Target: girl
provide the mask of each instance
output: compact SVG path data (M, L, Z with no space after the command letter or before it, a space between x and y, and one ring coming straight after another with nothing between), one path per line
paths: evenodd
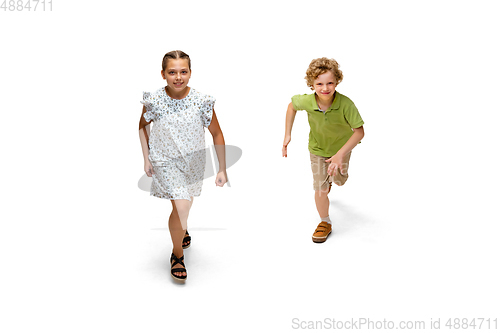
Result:
M225 141L214 110L215 99L211 96L203 94L189 87L188 83L191 76L191 65L189 55L179 50L169 52L163 57L161 74L167 85L152 93L144 92L142 104L144 104L139 126L139 133L144 159L144 169L148 177L152 177L151 196L170 200L172 204L172 211L169 218L169 228L173 245L171 260L171 275L176 281L184 282L188 276L183 260L183 249L190 246L191 238L187 231L187 220L194 196L200 195L203 180L205 163L205 152L204 127L207 127L212 135L219 163L219 170L216 176L216 185L222 187L227 181L225 157ZM154 124L150 132L149 125L152 120Z

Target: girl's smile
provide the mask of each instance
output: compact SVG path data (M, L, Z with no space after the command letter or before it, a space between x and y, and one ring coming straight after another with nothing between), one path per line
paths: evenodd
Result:
M184 98L188 91L188 83L191 75L191 71L189 68L189 64L187 59L169 59L165 71L161 72L162 76L167 82L167 91L172 95L171 98Z

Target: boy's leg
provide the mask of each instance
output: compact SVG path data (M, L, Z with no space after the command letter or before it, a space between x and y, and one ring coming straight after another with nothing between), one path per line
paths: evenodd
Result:
M317 210L321 219L329 216L329 208L330 202L328 196L329 191L330 193L331 186L331 184L327 189L323 189L315 190L315 201Z
M312 240L316 243L320 243L325 242L332 230L332 226L329 217L329 203L328 194L330 190L331 186L329 183L328 188L324 189L315 190L315 201L317 209L321 219L321 221L316 228L312 236Z
M324 242L331 231L331 222L329 216L329 210L330 202L328 197L332 184L332 182L341 187L347 180L348 176L349 159L350 161L351 151L345 157L342 165L341 170L337 170L336 176L329 176L327 172L329 164L324 161L328 158L310 154L311 160L311 165L313 173L315 196L315 201L317 210L322 222L320 222L313 235L313 242Z
M341 173L341 170L337 170L336 176L330 176L327 174L327 170L330 163L325 163L322 161L324 164L324 169L317 169L318 175L315 180L315 200L317 209L321 219L323 220L325 217L329 217L329 208L330 202L328 196L332 186L332 182L339 186L344 185L348 178L348 170L351 153L350 151L343 160L342 171L345 173ZM326 188L327 181L329 184L328 188Z
M348 178L348 171L351 154L351 152L349 152L344 158L341 169L336 171L336 175L331 177L331 181L337 185L338 186L343 186L347 180Z
M311 160L311 166L313 173L313 188L315 191L315 199L316 207L321 219L320 223L315 230L312 237L313 242L320 243L324 242L331 232L331 224L329 218L329 201L328 194L331 188L330 178L327 172L328 163L325 162L326 158L312 154L310 154Z
M311 164L311 168L313 173L313 188L315 191L315 201L317 210L321 218L328 217L329 213L329 203L328 194L331 188L331 179L327 173L328 163L325 162L326 158L324 157L318 156L310 153Z

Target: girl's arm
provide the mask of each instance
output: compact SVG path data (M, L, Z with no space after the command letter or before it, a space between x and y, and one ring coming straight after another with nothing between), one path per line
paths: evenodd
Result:
M212 136L218 160L219 165L219 169L218 173L216 177L216 185L222 187L227 181L226 167L225 148L225 142L224 137L216 116L215 110L213 110L213 114L211 124L207 127Z
M149 160L149 140L150 128L149 123L145 121L144 117L141 115L141 119L139 125L139 134L144 160L144 169L146 173L150 178L154 171ZM146 109L144 106L143 109L142 114L146 113Z
M292 103L289 103L286 115L285 136L283 144L282 152L282 156L287 157L287 147L291 140L291 134L292 128L296 114L297 111L294 108Z
M364 136L364 129L362 125L361 127L353 129L353 134L340 150L333 156L329 159L325 160L325 162L331 162L331 163L328 169L328 174L332 175L336 175L337 170L341 170L342 174L342 165L344 158L360 141Z

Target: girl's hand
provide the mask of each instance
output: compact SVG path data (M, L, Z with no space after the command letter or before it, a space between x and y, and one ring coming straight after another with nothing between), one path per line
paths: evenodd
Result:
M219 171L216 176L216 178L215 182L216 186L218 186L223 187L224 185L227 181L227 175L225 171Z
M331 176L335 176L339 171L343 176L345 173L345 168L343 162L343 157L337 154L326 160L324 162L331 163L328 168L327 173Z
M152 174L156 174L155 173L150 161L148 160L146 160L144 166L144 170L148 177L152 177Z
M285 157L287 157L287 147L291 140L291 136L285 136L283 144L282 152L282 156Z

